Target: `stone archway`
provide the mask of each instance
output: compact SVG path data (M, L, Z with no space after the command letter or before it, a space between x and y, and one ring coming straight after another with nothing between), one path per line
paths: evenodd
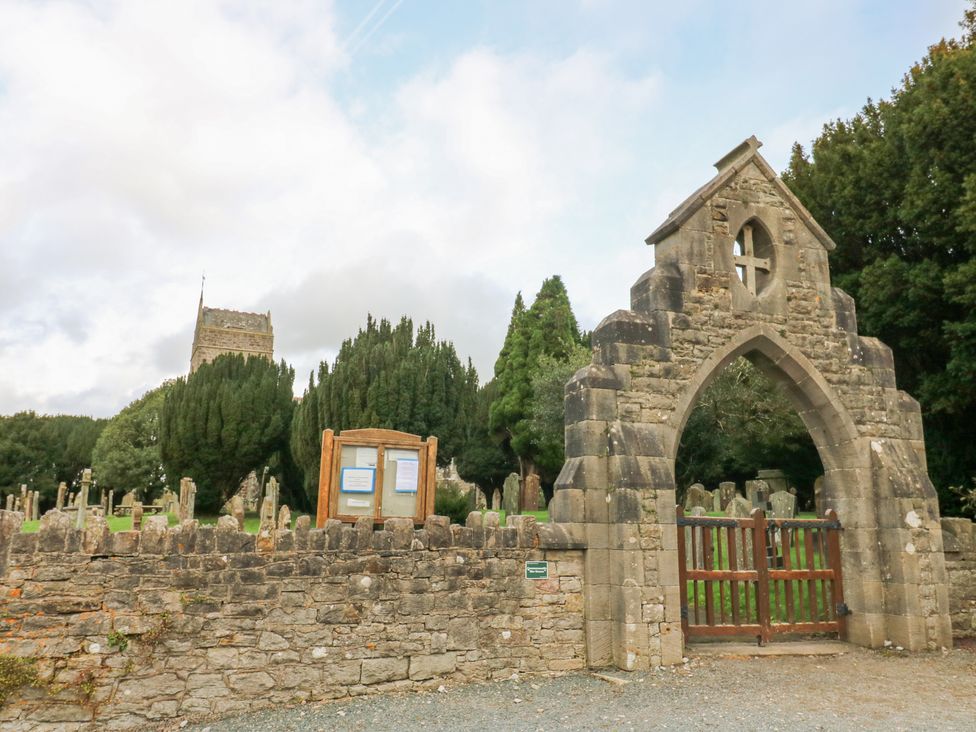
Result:
M852 611L847 623L849 641L877 648L886 640L913 650L950 645L946 581L937 499L927 473L918 402L896 388L891 351L877 340L858 335L853 299L830 285L827 254L835 245L758 153L759 142L752 137L716 163L719 174L685 201L647 240L656 246L654 268L640 277L631 290L631 309L610 314L593 332L594 361L575 375L566 388L566 462L557 482L552 509L553 520L583 523L587 540L585 613L589 663L631 669L680 660L682 652L676 542L674 461L681 432L700 391L733 359L743 354L784 387L811 434L825 468L827 505L836 510L845 528L842 541L845 598ZM758 223L768 237L763 287L751 287L734 271L740 259L733 246L744 226Z

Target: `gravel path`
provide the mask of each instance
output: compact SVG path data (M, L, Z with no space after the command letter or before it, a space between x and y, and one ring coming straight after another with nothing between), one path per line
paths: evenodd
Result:
M635 674L613 673L630 683L614 684L584 672L554 679L531 678L447 687L443 692L384 694L331 703L304 705L181 728L187 732L327 731L410 732L452 732L478 730L530 732L555 730L616 731L668 729L765 730L944 730L976 730L976 655L971 648L946 653L913 655L855 649L841 657L693 658L685 666Z

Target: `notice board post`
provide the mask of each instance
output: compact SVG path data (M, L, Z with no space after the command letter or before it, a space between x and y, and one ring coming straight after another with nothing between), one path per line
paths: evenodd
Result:
M329 428L323 432L316 522L318 528L324 527L326 520L332 517L347 522L353 522L366 515L376 522L395 517L412 518L418 525L434 512L436 473L437 437L430 437L425 441L417 435L387 429L366 429L344 430L337 436Z

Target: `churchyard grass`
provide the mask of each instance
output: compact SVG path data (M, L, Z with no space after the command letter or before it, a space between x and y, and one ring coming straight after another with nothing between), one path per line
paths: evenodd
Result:
M115 532L132 530L132 516L111 516L107 519L110 531ZM259 530L260 520L258 516L245 516L245 523L244 530L248 533L256 534ZM25 533L35 533L39 530L40 521L27 521L22 524L21 531ZM216 524L219 516L215 515L196 516L201 525ZM175 514L167 514L169 526L175 526L180 522ZM294 528L294 523L298 516L292 517L292 528Z

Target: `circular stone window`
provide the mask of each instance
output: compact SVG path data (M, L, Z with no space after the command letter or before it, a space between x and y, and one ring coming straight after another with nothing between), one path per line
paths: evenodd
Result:
M756 220L752 219L742 226L733 244L733 260L736 272L740 280L752 295L756 295L762 292L771 278L773 248L771 239L765 228Z

